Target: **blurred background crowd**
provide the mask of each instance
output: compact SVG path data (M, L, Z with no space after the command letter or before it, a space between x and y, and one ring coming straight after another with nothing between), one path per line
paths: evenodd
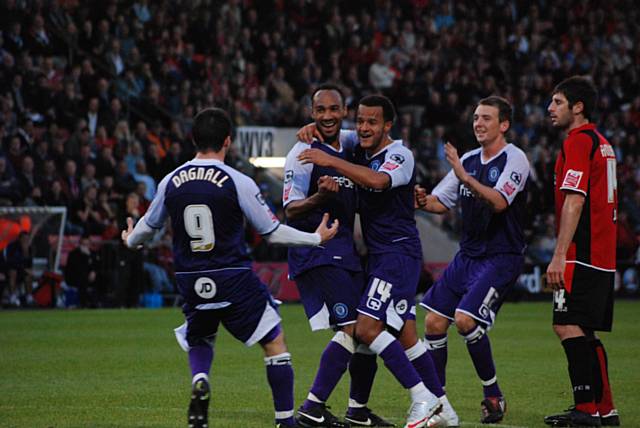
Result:
M193 155L190 134L193 115L201 108L214 105L229 110L236 125L299 126L309 122L311 93L316 85L328 81L343 86L350 111L344 127L353 127L358 98L379 91L393 99L399 115L392 136L402 139L417 157L418 181L430 190L448 170L442 145L449 140L462 151L475 147L470 118L478 98L497 93L513 102L515 116L507 138L528 153L532 167L528 259L534 263L547 263L553 250L553 165L561 138L546 118L546 106L555 83L574 74L591 74L599 90L597 125L615 148L618 160L618 187L620 206L618 221L618 259L635 262L640 230L640 56L639 11L633 0L590 1L504 0L491 1L383 0L170 0L4 0L0 8L0 204L20 206L62 205L69 208L65 234L99 236L105 241L117 239L126 217L142 217L161 178ZM441 225L455 234L458 226L455 212L445 217ZM260 258L282 258L285 252L258 251ZM164 253L158 265L170 271L170 254ZM246 165L235 152L227 161L234 166ZM264 172L242 168L259 179ZM278 211L279 194L272 199ZM168 243L166 235L158 246Z

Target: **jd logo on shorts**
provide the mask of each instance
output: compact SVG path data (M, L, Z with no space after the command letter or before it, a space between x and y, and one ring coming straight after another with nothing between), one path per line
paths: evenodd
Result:
M210 299L214 297L217 291L216 285L214 281L210 278L206 277L202 277L197 279L194 285L194 289L198 296L204 299Z

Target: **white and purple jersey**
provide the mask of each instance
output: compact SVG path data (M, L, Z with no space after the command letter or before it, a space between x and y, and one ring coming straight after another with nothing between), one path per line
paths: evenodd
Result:
M246 217L259 234L269 234L281 224L266 204L255 182L247 176L217 160L207 159L194 159L187 162L166 176L159 184L157 193L143 219L149 227L157 229L162 227L167 216L171 217L173 233L173 252L176 272L182 273L206 271L225 268L239 268L250 269L251 263L244 237L244 218Z
M378 254L389 253L402 254L421 259L422 255L421 246L414 216L414 202L415 164L412 152L402 144L401 140L396 140L374 155L369 157L360 145L356 144L354 150L355 163L365 166L375 171L389 174L391 181L390 187L382 191L378 191L370 189L361 189L359 196L359 208L365 240L370 254Z
M498 191L505 199L509 205L503 212L495 213L488 204L477 198L458 179L452 170L447 174L432 192L444 206L450 209L460 200L462 215L462 238L460 244L461 252L471 257L480 257L497 254L523 254L525 247L523 227L527 194L527 184L530 168L529 163L524 152L513 144L509 144L489 160L482 160L482 149L478 148L464 154L461 159L465 171L481 183Z
M295 145L288 154L285 165L285 172L283 192L283 206L286 207L291 202L305 199L318 191L317 183L319 178L326 175L332 177L339 185L339 191L337 195L324 205L305 214L303 218L288 220L289 225L301 231L314 232L326 211L330 214L330 224L335 219L339 220L340 227L335 237L321 246L315 247L304 247L290 248L288 253L289 273L291 279L310 269L319 266L331 265L352 271L360 271L361 267L359 258L355 249L353 238L353 228L357 203L357 189L355 183L332 168L310 164L302 164L296 157L303 151L311 147L348 161L352 161L352 152L342 149L336 150L332 146L315 141L310 145L300 142Z

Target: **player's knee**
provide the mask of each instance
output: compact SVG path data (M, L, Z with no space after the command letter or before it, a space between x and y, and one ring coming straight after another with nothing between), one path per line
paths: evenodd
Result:
M382 330L376 323L366 322L359 322L356 327L355 332L356 340L360 343L370 345L376 338L380 334Z
M458 330L461 334L465 334L476 328L477 322L471 317L461 312L455 312L455 323Z
M338 331L330 341L337 343L345 349L352 354L355 353L356 348L356 344L354 338L342 331Z
M474 344L478 342L483 339L486 334L486 330L483 325L476 324L475 328L474 328L465 332L459 331L462 336L463 336L465 343L469 345Z
M447 332L450 322L448 319L432 312L429 312L425 319L425 331L429 334L443 334Z

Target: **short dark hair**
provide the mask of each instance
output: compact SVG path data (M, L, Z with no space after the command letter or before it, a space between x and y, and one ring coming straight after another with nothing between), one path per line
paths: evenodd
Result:
M494 107L498 109L499 115L499 122L509 121L510 125L512 122L513 109L509 101L502 97L496 95L492 95L482 99L478 103L478 105L485 105Z
M325 90L330 91L336 91L340 96L343 108L345 106L346 102L344 94L341 88L337 85L329 83L324 83L316 87L312 94L312 105L316 94L321 91Z
M359 101L359 105L362 105L368 107L382 107L383 113L383 118L385 122L394 122L396 115L394 106L390 99L385 96L381 95L369 95L364 97Z
M225 139L231 135L232 124L227 112L219 108L207 108L202 110L195 116L192 132L193 143L198 151L206 151L211 150L218 152L222 149Z
M584 106L583 115L587 120L590 120L595 108L598 96L597 90L591 78L584 76L572 76L559 83L554 89L553 94L562 93L567 99L569 108L572 108L577 102L582 102Z

